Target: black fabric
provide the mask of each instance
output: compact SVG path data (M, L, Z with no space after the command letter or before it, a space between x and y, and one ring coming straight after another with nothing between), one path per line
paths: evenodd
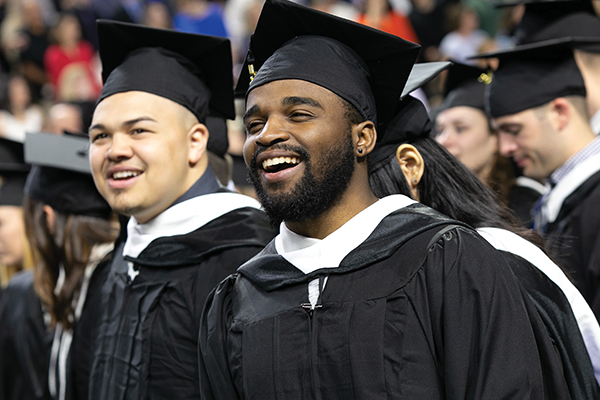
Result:
M127 273L127 261L122 258L122 243L115 251L115 257L103 291L102 313L96 338L89 394L89 399L199 399L197 355L197 335L202 307L207 296L215 285L264 247L274 235L263 212L255 209L244 208L233 211L186 235L159 238L154 241L132 262L139 274L132 282Z
M377 143L375 149L369 155L369 161L374 166L383 161L396 152L396 150L400 144L408 142L420 137L426 137L431 134L433 128L432 123L424 106L419 100L407 95L400 103L397 112L384 133Z
M307 35L293 38L278 49L261 67L259 72L249 86L248 92L262 85L279 80L297 79L307 81L328 89L354 106L365 120L370 120L377 124L377 112L374 98L370 85L372 78L369 70L358 54L349 47L336 40L320 36L313 36Z
M93 358L93 341L97 334L99 318L99 311L102 299L101 287L105 282L110 269L111 255L107 255L95 268L89 283L84 305L79 319L74 325L72 331L72 341L67 358L66 371L66 376L60 376L59 361L50 367L56 370L56 387L59 388L61 378L65 383L64 400L83 400L88 399L89 381ZM60 346L66 345L63 341Z
M206 119L205 124L209 132L209 137L207 145L207 149L220 157L224 157L229 147L227 121L223 118L208 116Z
M27 179L25 187L25 195L50 206L55 210L65 214L73 214L108 219L111 213L110 206L99 193L90 174L76 172L58 168L34 165Z
M544 324L547 331L560 355L564 373L571 397L575 399L600 399L600 388L594 374L594 370L586 347L570 304L561 289L542 272L527 261L511 253L502 251L502 253L521 284L529 295Z
M221 186L218 182L216 177L210 166L207 166L206 170L200 178L182 195L177 199L175 201L171 206L178 204L195 197L216 192L220 191Z
M532 211L535 204L541 195L539 192L531 188L524 186L520 186L516 183L511 186L509 194L507 207L518 217L518 219L525 228L530 228L532 219Z
M550 46L546 47L531 48L527 51L520 49L502 53L495 53L500 59L499 68L495 72L491 84L487 86L485 100L486 112L493 118L510 115L545 104L559 97L572 96L585 96L586 94L584 82L571 51L568 47L561 47Z
M24 162L24 148L23 143L0 137L0 172L29 172L30 166Z
M577 12L563 15L557 20L547 24L540 29L525 37L521 40L521 44L526 44L567 37L582 38L589 38L600 39L600 20L596 14L593 12ZM592 45L594 44L587 45L580 43L579 45L575 44L575 47L580 47L584 50L596 52L600 51L600 44Z
M475 108L484 111L484 97L486 84L482 81L481 77L486 75L486 71L481 68L456 62L449 69L444 88L444 100L440 108L442 110L460 106L465 106Z
M233 119L235 115L232 90L233 86L231 54L229 39L144 27L144 26L99 19L98 23L99 51L102 62L104 87L97 103L114 94L129 91L141 91L151 93L171 100L187 108L204 124L208 112L214 116Z
M41 303L33 288L33 276L32 271L25 271L13 276L0 301L0 400L51 400L47 384L47 376L52 333L47 331L44 321Z
M545 237L547 246L556 260L568 271L576 286L590 305L596 317L600 319L600 232L598 228L600 224L600 213L597 208L600 203L600 172L597 172L587 180L565 199L556 220L548 225Z
M24 195L24 189L27 177L27 173L15 172L7 172L9 173L0 172L0 206L22 206Z
M305 79L311 82L318 80L319 84L344 98L356 107L364 117L371 117L371 103L363 103L363 99L371 97L375 102L377 120L382 128L391 117L419 51L419 45L409 42L397 37L348 20L282 0L266 0L256 28L251 40L250 48L236 86L236 94L243 96L257 84L250 85L250 76L248 66L252 65L257 74L255 79L259 80L264 63L289 41L297 37L306 36L320 36L332 39L349 47L356 53L351 55L345 61L340 59L342 46L335 46L326 52L315 49L316 53L312 53L310 48L302 47L302 53L296 54L292 51L286 54L290 61L287 68L295 74L285 74L283 79ZM370 93L363 92L364 79L368 79L371 87ZM365 64L368 72L352 71L352 69L363 69ZM278 73L284 72L283 65L279 64ZM299 62L305 67L300 70L295 64ZM358 73L360 85L355 80ZM307 59L301 59L303 53ZM301 75L293 77L297 73Z
M112 256L102 261L96 268L91 279L82 313L80 319L74 327L74 333L68 360L68 374L69 372L66 400L84 400L88 398L91 371L93 359L93 342L97 336L102 300L102 287L106 281L110 268Z
M409 215L426 206L416 205L388 216L366 241L341 262L349 267L345 272L330 274L317 307L309 311L300 305L307 302L307 282L315 276L307 276L301 281L290 279L288 284L268 292L263 289L270 280L259 274L249 274L245 265L238 274L222 282L209 297L202 318L200 334L200 376L203 399L460 399L541 398L570 399L558 356L533 305L502 257L469 228L453 226L440 236L435 236L454 222L434 215L429 219ZM293 278L296 267L267 249L253 260L254 270L269 269L274 258L280 258L280 270L285 266ZM421 232L401 244L390 239L416 229ZM377 248L388 256L371 258Z
M525 4L525 11L521 20L515 29L514 36L518 45L538 41L535 37L543 29L554 22L572 13L585 12L591 15L595 14L594 9L590 0L577 0L573 1L550 1L520 2Z
M3 138L0 138L0 206L21 206L23 199L23 190L25 182L30 165L25 163L24 158L24 148L22 143Z

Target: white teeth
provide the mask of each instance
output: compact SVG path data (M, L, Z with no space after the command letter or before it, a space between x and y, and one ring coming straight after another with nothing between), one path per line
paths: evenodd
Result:
M271 158L263 161L262 165L264 170L268 167L286 163L289 164L297 164L301 161L295 157L277 157L275 158Z
M123 179L124 179L137 176L141 173L137 172L131 171L120 171L113 174L112 173L112 178L116 180Z

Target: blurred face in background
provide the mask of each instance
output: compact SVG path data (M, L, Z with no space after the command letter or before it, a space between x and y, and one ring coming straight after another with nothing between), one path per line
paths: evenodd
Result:
M73 15L67 14L60 17L58 24L55 29L55 37L59 44L63 45L67 45L76 44L81 38L81 29L78 19Z
M437 130L439 134L435 139L453 155L459 159L465 166L481 179L485 181L492 169L498 149L498 140L496 135L491 132L486 115L479 109L463 106L446 109L437 115L436 122Z
M21 207L13 206L0 206L0 263L9 266L20 266L23 262L25 248L24 245L25 236L23 216Z
M27 81L23 77L19 76L15 76L10 79L8 88L11 108L13 112L16 111L16 112L24 110L30 105L31 99L31 95L29 87Z

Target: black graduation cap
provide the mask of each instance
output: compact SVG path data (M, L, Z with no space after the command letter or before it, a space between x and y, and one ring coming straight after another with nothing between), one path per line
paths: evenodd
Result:
M379 163L387 159L393 154L395 154L397 148L400 144L409 142L417 138L430 136L433 126L426 109L421 101L411 96L405 96L399 104L393 117L374 149L369 155L369 162L372 167L376 169ZM430 63L416 64L413 69L417 68L416 72L411 74L409 80L406 85L416 88L420 87L435 77L443 70L452 66L448 61L442 68L432 68L434 65L427 66L427 64L438 64L436 63Z
M590 0L518 0L514 1L510 0L504 2L498 3L497 6L509 6L525 4L525 11L523 17L517 26L514 34L517 45L532 43L550 39L555 39L567 36L579 36L574 32L567 34L552 34L552 32L540 33L549 26L567 16L575 13L597 18L592 4ZM589 36L585 34L581 36Z
M133 24L104 20L98 20L97 24L99 41L99 51L102 63L104 87L97 103L113 94L130 91L144 91L169 99L187 108L203 123L209 111L214 116L233 119L235 115L232 90L233 86L231 52L230 41L225 38L151 28Z
M492 80L486 89L485 102L486 113L493 118L513 114L548 103L556 98L574 95L579 96L585 96L586 92L584 82L573 56L568 40L564 39L554 41L518 46L511 50L481 55L473 58L498 58L500 61L498 69L494 72Z
M223 158L227 152L229 146L227 122L224 118L208 116L205 122L205 124L210 134L207 145L207 149L219 157Z
M449 68L453 63L449 61L442 61L440 62L434 62L418 63L414 65L410 73L402 93L401 100L415 90L422 87L436 77L441 72Z
M250 46L236 89L237 95L245 95L254 88L274 80L293 79L304 80L326 88L352 104L363 117L383 126L391 117L419 50L420 46L397 37L354 22L283 0L266 0L255 31L251 39ZM250 84L251 74L257 70L256 78Z
M450 68L447 75L444 88L444 101L440 107L440 111L455 107L464 106L484 110L484 102L485 88L491 81L492 74L483 69L478 67L457 62L455 62Z
M545 42L549 43L553 40L564 40L570 42L572 48L580 49L586 51L600 53L600 20L597 15L587 12L575 12L567 15L549 24L522 42L524 43Z
M23 144L18 142L3 138L0 138L0 206L21 206L23 199L23 191L25 180L30 169L29 165L25 163L23 153Z
M83 136L58 135L43 133L27 133L25 144L25 160L33 165L25 185L25 194L35 200L51 206L55 210L62 213L95 217L109 219L111 212L110 207L98 192L89 172L82 172L82 163L87 163L88 157L87 151L81 151L88 148L89 140ZM46 147L46 154L38 150ZM49 159L47 154L52 154Z

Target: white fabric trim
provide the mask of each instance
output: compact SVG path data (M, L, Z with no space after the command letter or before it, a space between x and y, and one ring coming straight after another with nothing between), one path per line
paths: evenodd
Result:
M93 247L89 259L88 264L85 269L79 293L76 297L77 299L74 309L75 322L80 319L83 307L87 298L87 294L93 273L100 262L114 247L114 243L110 243L98 244Z
M576 287L572 284L563 272L544 252L532 243L509 231L497 228L486 227L477 229L478 233L496 249L506 251L521 257L539 269L561 289L571 306L593 366L596 379L600 384L600 326L588 304Z
M392 195L379 200L359 213L335 231L322 240L306 237L295 233L288 229L285 223L281 224L280 233L275 240L275 245L277 252L306 275L320 268L334 268L338 267L343 258L367 239L381 221L386 216L399 209L417 202L403 195Z
M600 110L599 110L590 118L590 123L592 130L596 135L600 135Z
M379 200L355 216L338 229L322 240L299 235L288 229L284 222L280 225L280 233L275 239L275 245L277 252L306 275L320 268L337 268L343 259L353 250L366 240L383 218L393 212L417 202L403 195L392 195ZM314 310L319 294L319 279L317 278L308 283L308 299ZM327 281L327 276L323 283L323 290Z
M600 170L600 153L590 157L575 167L549 192L547 200L542 207L542 213L547 217L546 220L549 224L555 221L566 198L572 193L588 179L593 175Z
M541 195L545 193L546 189L545 185L533 179L523 176L519 176L518 178L517 176L515 183L517 186L526 187L536 191L537 192Z
M132 216L127 227L128 237L123 250L123 256L136 257L153 241L158 238L187 234L234 210L247 207L260 209L260 204L254 198L235 193L214 193L196 197L177 204L167 209L150 221L144 224L139 224Z

